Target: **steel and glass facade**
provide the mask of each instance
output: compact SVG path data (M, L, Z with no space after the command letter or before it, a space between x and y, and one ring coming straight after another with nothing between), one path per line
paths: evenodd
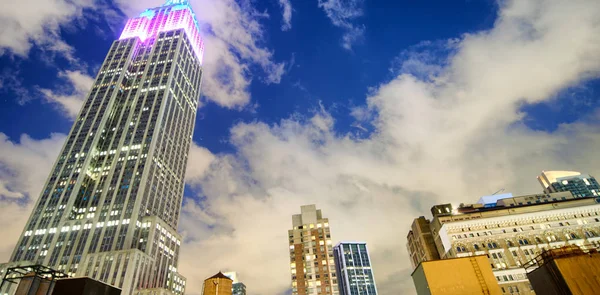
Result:
M246 287L244 283L239 282L237 283L233 283L232 288L232 295L246 295Z
M574 197L596 197L600 196L600 185L593 176L574 171L544 171L538 178L538 180L543 187L546 193L560 192L564 192L568 191L572 193Z
M121 288L124 294L147 294L147 289L162 290L176 294L184 294L185 280L177 271L181 237L176 231L180 215L184 185L184 175L193 132L201 85L203 44L193 12L187 1L173 0L162 6L150 9L128 21L120 39L113 43L78 116L56 161L9 262L4 267L20 264L42 264L74 276L88 276Z
M334 248L334 254L340 295L377 295L377 290L367 246L365 242L339 242Z
M225 272L224 275L228 277L233 280L232 287L232 295L246 295L246 285L239 281L237 272Z

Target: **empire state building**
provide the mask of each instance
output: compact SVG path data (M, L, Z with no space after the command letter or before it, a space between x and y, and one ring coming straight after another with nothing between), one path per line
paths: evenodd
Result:
M121 288L123 294L184 294L185 278L178 273L179 252L182 239L177 230L182 203L186 165L190 148L200 92L204 46L196 19L188 0L169 0L162 6L146 10L137 17L128 20L119 40L114 41L60 153L11 256L10 262L0 265L0 272L10 267L37 264L44 265L72 276L87 276ZM0 293L12 294L16 288L8 283Z

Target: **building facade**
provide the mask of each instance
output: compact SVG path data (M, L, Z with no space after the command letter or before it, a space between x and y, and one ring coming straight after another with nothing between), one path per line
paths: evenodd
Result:
M371 261L366 243L364 242L339 242L334 248L334 254L339 290L339 295L374 295L378 294L375 282Z
M558 248L568 244L579 245L600 245L600 198L576 198L569 192L510 197L497 200L495 204L481 204L465 205L447 212L435 214L431 224L432 234L441 259L486 255L501 289L504 294L535 294L522 266L546 249Z
M293 215L292 220L293 228L288 231L289 237L289 244L290 262L292 285L292 294L296 295L319 294L335 295L339 294L338 289L329 222L327 218L323 218L321 210L318 210L315 205L301 206L301 214Z
M548 193L569 191L576 197L596 197L600 195L600 186L594 177L587 174L581 174L580 172L572 171L543 171L539 177L538 175L538 180L544 189L544 192Z
M246 288L245 284L239 281L239 277L237 272L225 272L224 275L232 279L233 282L232 287L232 295L246 295Z
M485 255L430 261L424 261L418 265L412 274L413 281L418 295L501 295L502 293L488 260Z
M112 44L80 112L54 165L8 264L4 264L0 269L15 265L42 264L74 276L88 276L122 289L124 294L145 294L147 290L161 290L168 294L184 294L185 280L177 271L181 236L176 232L182 203L186 165L193 132L201 85L203 45L197 21L187 0L170 0L162 6L150 9L128 21L119 39ZM15 291L0 290L10 294Z
M407 236L407 245L406 245L410 258L413 269L414 269L423 261L428 261L440 259L438 252L437 252L430 226L430 221L423 216L421 216L413 221L411 228Z
M245 284L241 282L236 282L238 283L233 283L232 288L232 295L246 295L246 288Z

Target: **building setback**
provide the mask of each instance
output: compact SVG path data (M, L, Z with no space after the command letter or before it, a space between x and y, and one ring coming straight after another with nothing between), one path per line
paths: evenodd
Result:
M377 290L367 246L365 242L339 242L334 248L334 253L336 269L338 277L339 295L378 295Z
M122 294L146 294L160 290L174 294L184 294L185 280L177 271L181 237L176 231L180 215L184 185L184 175L195 122L201 83L203 46L198 25L188 0L169 0L162 6L146 10L137 17L129 19L119 39L113 42L44 186L40 196L11 256L9 263L0 266L0 276L3 269L16 265L35 264L45 265L73 276L87 276L122 289ZM0 290L11 295L14 290Z
M338 295L338 290L336 273L333 255L333 249L328 218L323 218L321 210L318 210L315 205L301 206L301 214L293 215L292 218L293 228L288 231L289 237L290 264L292 284L292 294L297 295L317 294Z

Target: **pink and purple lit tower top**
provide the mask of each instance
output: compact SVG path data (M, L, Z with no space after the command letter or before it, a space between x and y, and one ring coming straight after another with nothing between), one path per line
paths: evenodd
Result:
M201 64L203 59L204 49L204 45L200 33L199 26L188 0L168 0L164 5L159 7L148 9L136 17L128 20L119 39L125 39L133 37L138 37L142 41L154 40L159 33L178 29L183 29L191 43L194 51Z

